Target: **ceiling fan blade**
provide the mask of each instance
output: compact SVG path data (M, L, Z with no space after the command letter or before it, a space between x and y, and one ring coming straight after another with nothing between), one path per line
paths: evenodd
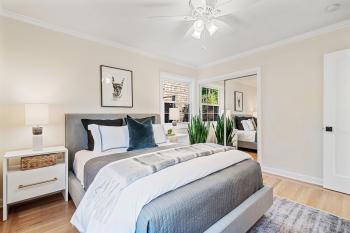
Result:
M135 7L152 8L160 8L169 7L173 7L179 4L179 2L175 1L155 1L149 2L131 1L125 1L127 2L119 3L124 7Z
M215 8L218 8L223 7L228 4L232 2L234 0L224 0L220 1L217 1L216 5L215 3Z
M190 38L193 32L194 32L194 29L193 24L187 31L184 36L185 39Z
M231 26L227 23L221 20L215 19L213 19L213 23L217 26L218 26L218 31L225 32L229 32L233 31L233 27Z
M218 17L220 18L216 18L218 19L224 22L225 22L230 25L238 25L242 27L245 26L247 26L247 23L243 20L245 19L240 18L238 15L234 14L227 14L229 15L225 15Z
M225 2L219 3L218 4L216 8L218 8L220 11L221 12L217 14L216 17L220 17L236 13L237 12L245 10L250 8L254 6L260 2L262 0L234 0L236 1L230 0L226 0Z
M185 21L193 21L196 19L191 16L187 16L187 15L185 16L154 16L148 17L148 19L163 20L168 20Z

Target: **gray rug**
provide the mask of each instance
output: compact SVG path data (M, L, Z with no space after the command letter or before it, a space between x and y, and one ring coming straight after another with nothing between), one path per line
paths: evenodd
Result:
M288 200L275 197L273 206L269 210L255 225L248 233L350 233L350 221L338 217L319 210L308 207Z

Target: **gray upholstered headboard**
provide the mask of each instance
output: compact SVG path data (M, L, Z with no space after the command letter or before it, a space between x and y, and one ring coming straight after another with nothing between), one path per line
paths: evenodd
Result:
M146 117L155 116L156 120L156 123L160 123L160 114L65 114L65 145L68 150L69 156L69 169L72 169L73 161L74 161L75 153L80 150L87 149L87 134L81 122L81 119L117 119L124 118L128 115L135 118L142 118Z

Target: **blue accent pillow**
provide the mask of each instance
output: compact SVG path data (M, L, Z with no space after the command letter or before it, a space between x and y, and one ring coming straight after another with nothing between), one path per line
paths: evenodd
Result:
M157 147L157 145L155 142L153 129L152 124L152 119L149 119L143 122L139 122L131 117L127 117L126 119L129 133L129 148L126 150L130 151L147 148Z

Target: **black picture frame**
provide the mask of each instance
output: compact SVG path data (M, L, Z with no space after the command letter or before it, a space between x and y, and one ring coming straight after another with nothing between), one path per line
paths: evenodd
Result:
M234 91L234 110L237 112L243 112L244 108L244 99L243 92L238 91Z
M116 67L109 66L105 65L100 65L100 95L101 107L109 107L128 108L133 108L133 102L134 104L133 97L133 72L132 70L124 69ZM127 105L118 105L118 103L117 103L114 105L104 103L107 101L104 101L104 80L103 73L104 69L114 69L118 71L122 71L130 73L128 78L130 78L129 82L130 88L130 96L127 97L130 98L131 98L131 104Z

